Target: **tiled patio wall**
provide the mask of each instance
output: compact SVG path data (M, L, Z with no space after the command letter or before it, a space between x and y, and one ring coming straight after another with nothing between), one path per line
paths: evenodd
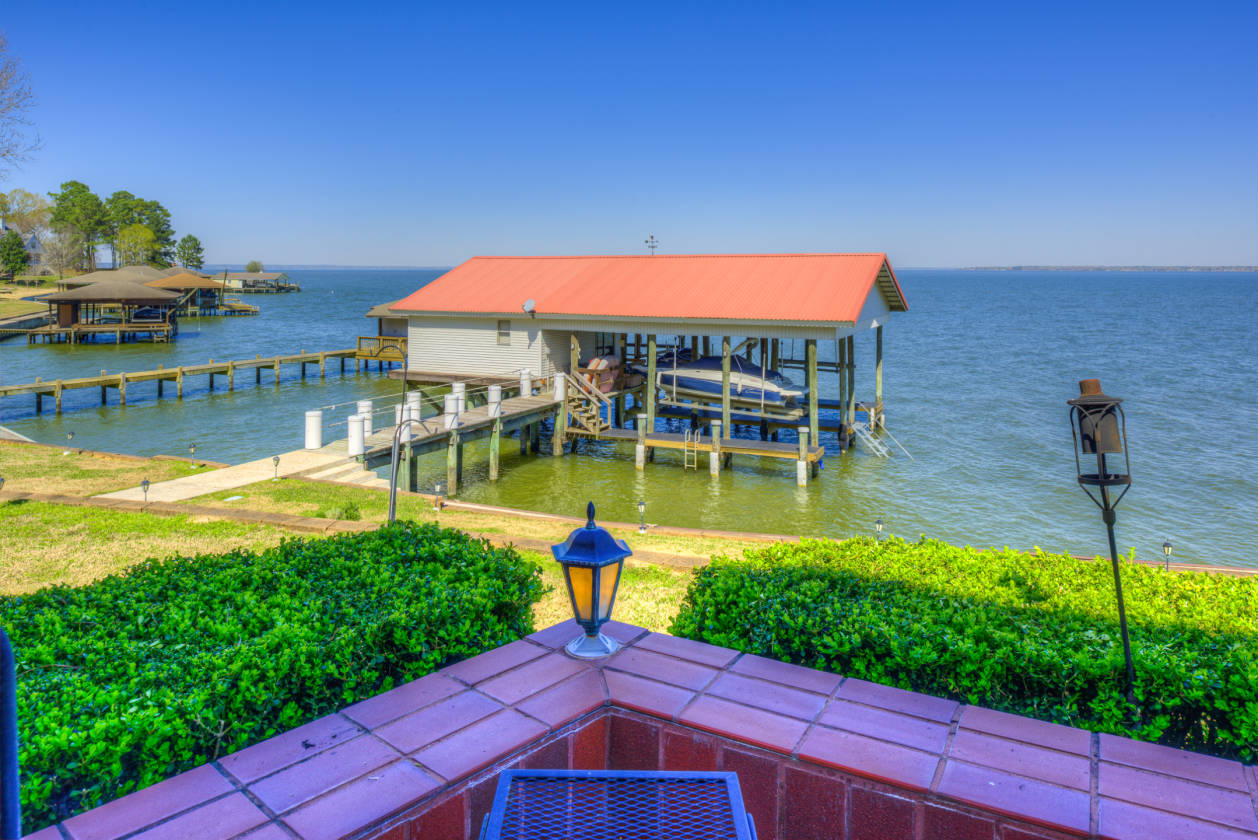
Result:
M366 838L386 840L451 840L475 836L492 800L497 774L506 767L735 770L762 840L901 840L1027 840L1069 837L1217 840L1258 837L1258 776L1239 763L1049 724L755 657L614 623L607 630L627 646L604 663L577 662L556 649L578 632L570 621L444 670L39 832L38 840L160 840L188 838L255 840Z

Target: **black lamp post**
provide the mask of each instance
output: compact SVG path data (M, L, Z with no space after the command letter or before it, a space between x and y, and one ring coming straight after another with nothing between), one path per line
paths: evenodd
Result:
M1169 564L1173 550L1173 545L1167 540L1162 544L1162 548L1165 558L1165 570L1169 572Z
M278 468L280 461L280 455L275 455L272 459L274 470L273 481L278 481Z
M147 503L147 495L151 482L146 476L142 481L140 486L143 492L144 500Z
M1126 444L1125 415L1121 406L1122 399L1103 394L1098 379L1080 380L1080 397L1068 401L1074 441L1078 483L1101 510L1108 536L1128 681L1127 699L1134 705L1134 668L1131 653L1114 531L1115 509L1131 485L1129 457ZM1095 471L1090 471L1093 467L1091 458L1095 458ZM1111 497L1111 491L1118 491L1117 497ZM1120 455L1123 462L1116 463Z
M645 500L640 499L637 504L638 511L640 516L640 525L638 531L639 534L646 534L646 528L644 519L645 509Z
M587 506L587 524L574 530L563 544L551 546L555 558L562 566L575 618L585 632L566 645L567 652L574 657L591 659L605 657L620 648L618 642L600 633L600 628L611 616L624 559L632 554L625 542L616 539L594 522L595 506L591 501Z
M190 442L189 449L190 455L195 456L196 450L196 442Z
M880 516L876 521L875 524L876 537L880 540L884 526L883 521Z
M17 720L16 677L15 661L9 639L5 631L0 627L0 837L4 840L18 840L22 837L20 810L19 751Z

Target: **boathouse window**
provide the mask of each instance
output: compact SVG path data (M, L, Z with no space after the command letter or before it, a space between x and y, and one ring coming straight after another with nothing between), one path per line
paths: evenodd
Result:
M510 345L511 329L509 320L498 320L497 325L497 345Z

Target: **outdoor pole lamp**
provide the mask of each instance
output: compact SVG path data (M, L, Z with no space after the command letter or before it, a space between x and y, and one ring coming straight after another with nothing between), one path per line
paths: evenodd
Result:
M434 485L434 511L440 512L442 505L442 498L441 494L442 490L442 484L439 482Z
M280 461L280 455L275 455L272 459L273 464L274 468L274 472L273 481L278 481L278 468Z
M1068 401L1074 442L1078 483L1101 510L1107 529L1128 681L1127 699L1134 704L1134 675L1114 532L1115 508L1131 485L1129 456L1126 448L1125 415L1121 406L1122 399L1103 394L1098 379L1080 380L1080 397ZM1118 490L1117 497L1110 497L1113 490Z
M875 528L877 537L880 538L884 527L883 521L880 516L875 523Z
M639 534L646 534L646 528L644 519L645 507L645 501L640 499L637 504L639 515L640 513L640 521Z
M191 455L195 455L196 451L196 442L191 442L189 446L189 451Z
M595 506L591 501L587 506L587 524L574 530L563 544L551 546L555 558L562 566L575 617L585 633L567 644L566 649L571 656L588 659L605 657L619 648L619 643L601 634L598 630L611 616L624 558L633 554L625 543L612 537L605 529L595 525Z
M1173 545L1167 540L1162 544L1162 548L1165 558L1165 569L1169 572L1169 564L1173 550ZM3 482L0 478L0 487L2 487Z
M147 502L147 495L151 482L147 477L142 480L141 485L140 485L143 492L144 497L144 501Z
M67 449L63 453L63 455L71 455L69 447L75 435L74 431L69 431L65 434L67 442Z
M2 490L5 482L4 476L0 476L0 490Z

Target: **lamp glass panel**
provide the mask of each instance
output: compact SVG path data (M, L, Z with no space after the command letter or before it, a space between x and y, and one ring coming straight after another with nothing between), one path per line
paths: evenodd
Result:
M1079 423L1082 451L1086 454L1098 454L1096 453L1115 454L1123 452L1117 412L1113 406L1098 412L1089 413L1081 411L1079 417Z
M612 607L612 599L616 590L619 575L623 564L622 560L598 569L600 575L599 596L599 619L604 621L609 619Z
M568 575L569 584L574 602L578 620L587 621L591 620L593 576L594 570L589 567L575 566L568 566L566 570Z

